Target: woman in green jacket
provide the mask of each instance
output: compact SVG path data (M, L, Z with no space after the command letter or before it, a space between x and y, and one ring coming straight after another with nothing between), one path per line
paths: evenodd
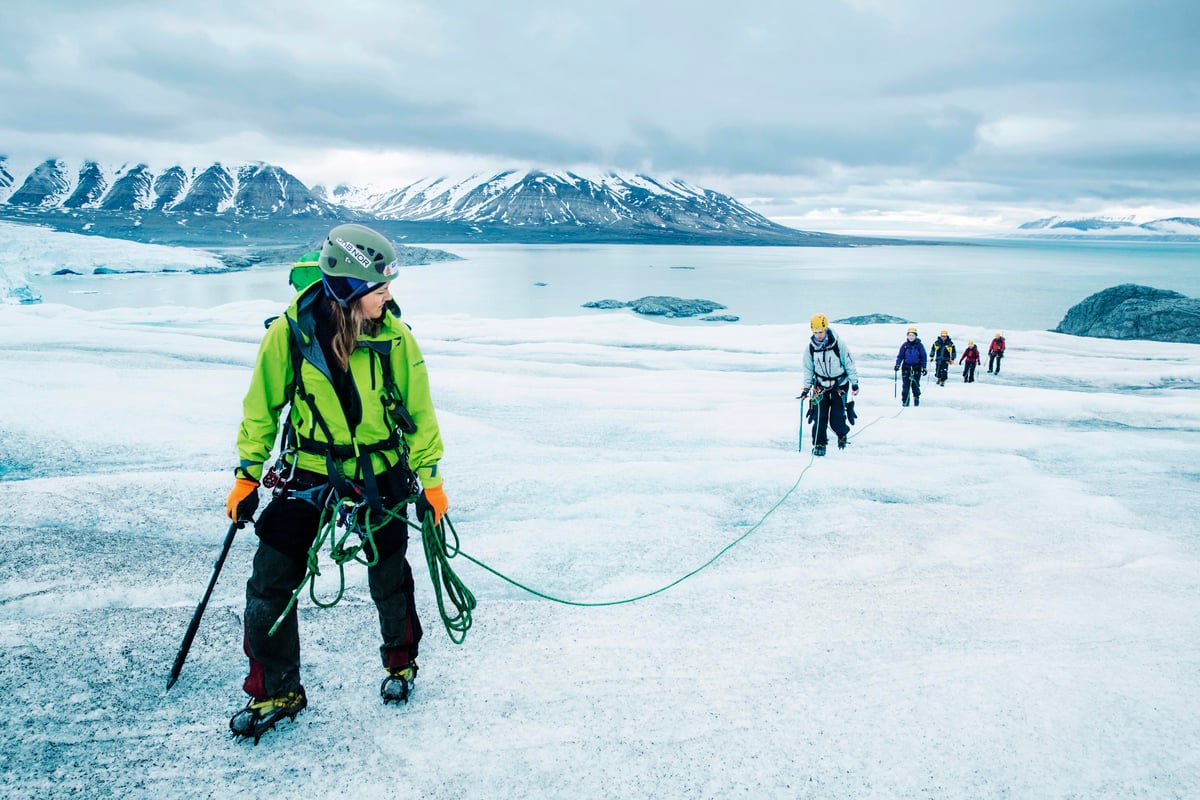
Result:
M407 702L417 670L416 658L422 631L413 600L413 577L407 558L406 498L416 497L418 519L431 512L436 524L449 507L438 468L443 449L422 353L390 297L388 283L397 275L396 250L384 236L362 225L346 224L331 230L320 252L321 280L298 292L286 312L270 324L260 346L237 440L240 461L225 509L232 520L249 520L257 508L259 483L271 488L273 497L254 524L259 543L247 585L244 648L251 664L243 687L251 700L229 722L234 735L256 739L282 719L292 718L308 704L300 679L299 637L295 607L290 609L273 634L269 633L307 573L307 555L320 527L333 513L349 511L371 531L364 544L371 598L377 607L382 637L381 656L387 674L380 689L384 702ZM263 475L282 422L284 428L279 458Z

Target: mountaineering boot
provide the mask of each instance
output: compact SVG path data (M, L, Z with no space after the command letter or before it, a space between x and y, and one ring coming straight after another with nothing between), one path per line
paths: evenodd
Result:
M847 435L839 435L837 438L837 445L839 450L844 450L847 445Z
M824 456L826 453L826 444L815 444L813 447L812 452L814 456Z
M255 745L264 733L274 728L277 722L284 719L294 719L297 714L307 706L306 696L302 686L295 691L285 693L275 697L260 700L251 698L246 707L233 716L230 721L230 728L235 737L246 738L253 738Z
M392 702L398 702L407 703L414 686L415 679L418 669L418 663L414 660L404 667L395 667L387 668L388 675L383 681L380 688L380 692L385 705Z
M913 402L914 406L918 406L920 405L920 401L919 396L915 396L917 397L914 397Z
M909 405L909 400L905 399L906 400L903 400L902 404L904 407L908 407Z

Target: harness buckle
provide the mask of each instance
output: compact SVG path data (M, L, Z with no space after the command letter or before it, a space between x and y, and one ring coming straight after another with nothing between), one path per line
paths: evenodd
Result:
M291 451L281 452L279 457L263 477L262 484L265 488L272 489L272 496L277 497L282 496L295 473L295 459L287 460L287 456Z
M340 541L344 540L350 533L357 533L361 538L362 534L359 518L360 511L367 504L363 502L356 502L350 498L343 498L338 504L334 519L334 525Z

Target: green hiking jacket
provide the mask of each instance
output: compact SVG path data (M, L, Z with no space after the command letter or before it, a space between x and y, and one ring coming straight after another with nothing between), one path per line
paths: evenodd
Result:
M332 434L332 444L368 447L386 441L394 434L387 410L381 350L390 352L393 378L417 430L403 437L409 449L409 466L417 473L424 488L432 488L443 483L437 467L444 450L430 392L425 362L413 334L391 309L385 311L385 325L376 337L361 337L348 365L362 405L362 418L353 438L314 333L313 305L325 297L319 283L297 293L285 313L270 324L260 344L251 383L243 402L243 418L236 443L240 462L237 475L259 480L277 438L282 410L291 402L290 420L302 443L295 462L298 468L326 474L327 464L325 454L304 451L304 439L326 444L329 438L318 420L318 414ZM400 447L370 453L375 474L382 474L402 459ZM303 388L312 396L312 405L295 391L290 336L297 335ZM351 457L341 463L342 472L353 479L357 462Z

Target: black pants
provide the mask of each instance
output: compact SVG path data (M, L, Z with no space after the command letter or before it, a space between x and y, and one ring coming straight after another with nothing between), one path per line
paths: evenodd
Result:
M948 359L936 361L936 369L935 374L939 383L943 383L947 380L949 361Z
M920 366L904 364L901 369L902 383L902 402L906 405L908 404L910 395L910 388L912 394L918 401L921 393L920 384L921 370Z
M273 697L300 687L300 649L297 610L293 606L273 635L267 635L307 572L307 555L320 526L321 509L307 501L286 496L272 499L260 515L255 528L260 541L246 589L246 605L244 621L244 649L251 665L243 687L247 693L256 698ZM406 555L408 535L404 519L393 519L372 534L380 558L375 566L367 568L370 594L377 608L382 639L381 654L385 666L404 666L417 655L422 629L414 603L414 580ZM405 498L388 493L384 497L385 508ZM364 557L371 557L368 547Z
M1003 354L1001 353L989 353L989 361L988 372L991 373L993 372L997 374L1000 372L1000 364Z
M965 382L974 382L975 378L976 362L963 362L963 376Z
M836 435L840 437L848 435L849 429L845 412L847 386L843 385L822 392L817 396L816 405L816 416L812 426L812 435L813 443L817 445L826 445L828 441L827 427L832 427Z

